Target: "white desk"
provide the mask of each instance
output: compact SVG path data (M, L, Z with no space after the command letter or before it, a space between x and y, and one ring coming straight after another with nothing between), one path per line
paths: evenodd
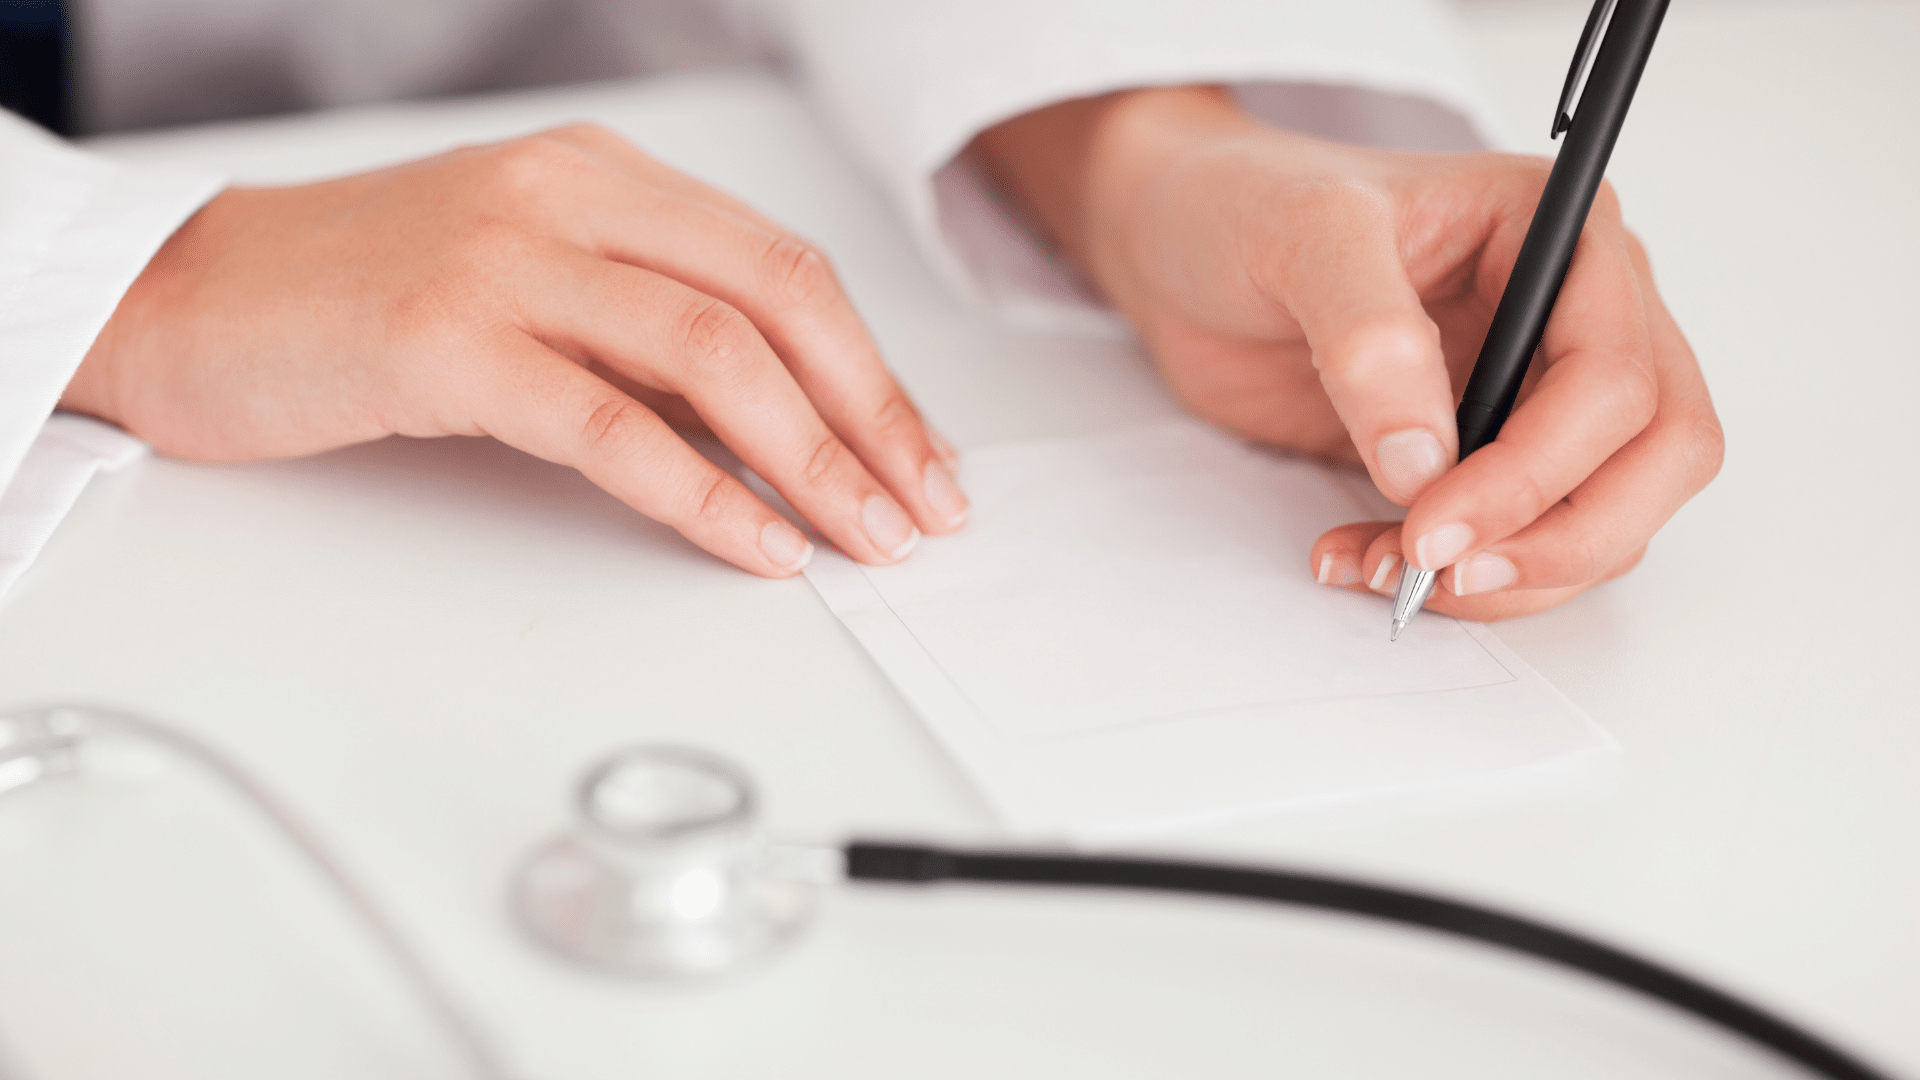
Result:
M857 830L947 838L992 837L987 810L804 582L766 583L716 564L567 473L480 441L394 442L288 463L222 468L154 460L98 483L0 610L0 703L104 699L185 723L264 773L367 878L533 1077L982 1076L1674 1077L1798 1075L1767 1056L1631 997L1482 949L1330 918L1134 897L865 892L836 895L803 946L762 972L702 990L637 988L567 970L522 943L501 913L504 876L529 844L561 822L563 794L579 766L615 745L652 738L691 742L734 756L759 776L780 832L824 839ZM1920 279L1920 150L1909 111L1920 95L1920 8L1908 2L1695 0L1675 5L1612 173L1707 370L1729 435L1726 471L1665 530L1636 574L1559 610L1501 626L1500 635L1625 744L1622 766L1602 784L1519 799L1402 803L1218 831L1168 845L1433 887L1560 920L1731 985L1910 1075L1920 1076L1920 632L1899 614L1911 593L1920 349L1911 325ZM905 382L960 445L1120 427L1173 408L1144 363L1122 346L1013 336L957 311L811 117L767 77L741 74L354 112L111 142L125 157L210 164L259 182L335 173L580 117L606 121L654 152L753 201L826 245ZM1489 84L1521 133L1543 133L1585 3L1480 3L1466 13ZM85 958L106 1031L133 1044L153 1033L114 982L125 955ZM16 912L31 882L3 869Z

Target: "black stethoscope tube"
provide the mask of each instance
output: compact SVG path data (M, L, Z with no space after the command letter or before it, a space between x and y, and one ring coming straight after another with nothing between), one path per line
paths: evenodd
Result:
M1644 993L1751 1039L1833 1080L1892 1080L1833 1045L1783 1019L1685 975L1586 938L1533 921L1454 900L1334 878L1241 866L1127 857L956 851L923 846L853 841L845 847L846 876L854 880L918 883L945 881L1157 890L1270 901L1361 915L1446 932L1549 960Z

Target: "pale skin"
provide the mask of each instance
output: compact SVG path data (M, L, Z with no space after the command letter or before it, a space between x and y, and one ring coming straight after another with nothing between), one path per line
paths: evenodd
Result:
M1549 609L1634 567L1655 531L1719 470L1722 434L1694 355L1655 290L1645 251L1623 225L1614 192L1601 190L1519 403L1497 440L1458 465L1454 408L1543 188L1549 162L1517 156L1391 153L1325 143L1259 125L1217 88L1189 87L1129 92L1054 105L996 127L973 147L1011 195L1131 321L1177 395L1196 413L1249 438L1364 467L1385 496L1409 510L1404 523L1360 522L1329 530L1309 551L1307 570L1327 586L1392 593L1404 561L1443 573L1427 608L1480 621Z
M951 473L954 457L891 376L827 263L815 249L736 201L670 169L601 128L576 126L338 181L222 193L167 242L127 295L71 383L62 405L119 423L169 455L208 461L294 456L388 436L487 435L567 466L721 558L768 578L796 574L811 552L798 530L681 438L690 427L715 433L836 546L869 565L904 559L920 536L960 529L968 506ZM1540 162L1513 157L1388 154L1317 142L1257 125L1214 88L1140 90L1041 109L989 130L973 147L1013 198L1132 322L1178 395L1197 413L1245 436L1364 466L1408 520L1340 526L1314 544L1307 570L1330 586L1389 589L1401 558L1448 569L1430 608L1481 620L1545 609L1631 568L1656 529L1718 469L1720 433L1693 355L1654 291L1643 251L1623 227L1610 191L1597 204L1522 404L1495 444L1453 469L1452 390L1470 365L1545 175Z
M639 512L670 525L708 552L764 577L792 576L812 553L803 535L740 482L695 451L674 427L710 429L840 549L870 565L902 560L922 534L948 533L965 522L967 503L951 476L952 450L929 430L884 363L821 253L738 202L658 163L606 129L584 124L350 178L296 187L230 190L216 197L165 244L118 307L68 388L63 405L118 423L173 457L225 461L294 456L388 436L486 435L577 470Z

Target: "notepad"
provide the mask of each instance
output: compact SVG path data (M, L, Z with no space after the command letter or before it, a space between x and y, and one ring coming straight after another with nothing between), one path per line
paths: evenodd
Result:
M1613 751L1613 741L1483 626L1427 612L1389 644L1387 599L1319 586L1308 573L1307 552L1325 528L1381 515L1364 478L1256 449L1195 421L1177 420L1119 434L1000 446L970 453L962 474L974 511L961 534L927 539L898 567L866 568L823 546L806 573L812 583L1017 833L1097 839L1151 833L1499 778Z

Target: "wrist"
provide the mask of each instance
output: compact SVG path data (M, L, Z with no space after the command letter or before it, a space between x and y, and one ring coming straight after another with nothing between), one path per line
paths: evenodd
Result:
M981 133L972 148L1007 196L1123 311L1131 289L1127 253L1131 245L1129 224L1140 221L1157 179L1173 163L1201 145L1262 126L1242 112L1223 87L1187 86L1131 90L1063 102L1026 113Z
M217 194L181 224L155 252L119 300L64 389L59 404L62 409L87 415L133 430L127 411L128 399L138 394L128 386L135 382L144 356L188 353L196 346L172 325L187 308L195 274L207 268L213 257L203 242L210 220L220 216L235 198L233 189Z

